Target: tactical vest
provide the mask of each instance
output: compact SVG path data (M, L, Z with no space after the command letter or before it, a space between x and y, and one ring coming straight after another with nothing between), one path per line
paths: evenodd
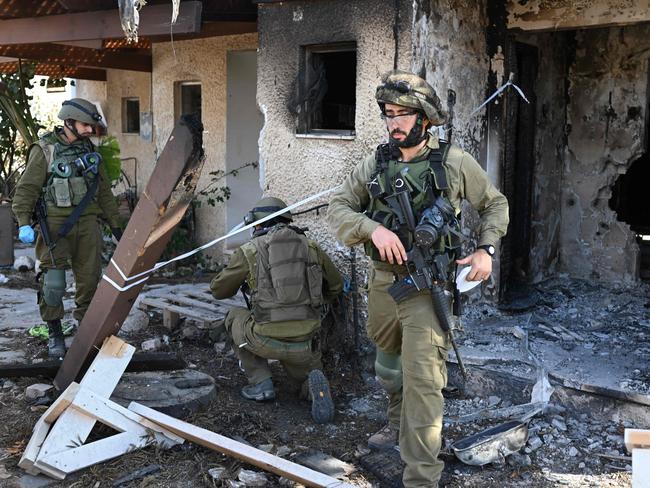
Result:
M450 144L441 141L438 148L430 150L427 159L416 162L403 163L396 160L397 153L392 153L390 144L383 144L378 147L375 154L376 168L367 185L370 197L370 201L365 212L367 216L397 234L407 251L411 249L414 238L411 232L399 224L396 214L384 198L390 195L396 191L395 180L399 173L401 181L408 187L415 223L419 222L423 211L432 205L438 195L446 198L445 193L449 188L444 164L446 160ZM366 254L372 259L377 261L381 259L378 251L369 240L365 245ZM450 242L452 237L445 239L440 239L440 251L457 244ZM407 168L404 172L399 169Z
M279 322L309 320L320 320L320 308L323 303L322 289L323 275L316 251L310 247L307 238L285 225L279 224L264 234L243 245L242 250L249 265L249 275L248 280L251 291L251 304L253 316L257 324L265 324Z
M75 207L82 201L93 181L98 176L90 172L83 174L72 162L85 154L95 151L94 145L87 138L70 145L61 143L55 132L50 132L41 138L37 143L44 153L47 165L47 181L44 190L44 198L48 206L63 207ZM56 164L68 165L73 169L69 177L61 177L52 172L52 167Z

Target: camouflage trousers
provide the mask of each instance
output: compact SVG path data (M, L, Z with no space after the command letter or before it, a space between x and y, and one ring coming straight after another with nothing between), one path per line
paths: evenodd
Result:
M279 360L286 372L292 387L298 392L307 378L310 371L314 369L322 369L321 353L311 336L294 338L282 340L261 335L255 331L255 322L250 311L243 308L232 308L225 319L225 327L233 342L233 348L240 360L250 384L257 384L272 377L267 359Z
M401 456L406 465L403 476L403 483L406 488L423 487L437 487L444 465L438 458L442 440L443 397L442 390L447 384L446 362L449 344L447 334L443 332L434 311L430 293L426 290L413 295L397 304L386 291L394 280L393 268L385 263L373 262L370 279L368 302L368 335L383 352L390 354L401 354L402 370L402 390L390 394L388 413L389 421L400 430L399 441Z
M49 252L40 232L37 237L35 250L37 258L41 261L41 269L44 271L48 269L72 269L76 285L74 318L80 322L84 315L95 293L101 274L101 260L102 238L100 225L95 214L81 217L66 236L58 240L53 251L55 263L52 264ZM43 298L43 294L39 293L39 307L41 316L44 321L49 321L63 318L64 314L63 300L56 306L47 305ZM60 226L65 222L65 217L48 217L48 225L51 236L55 239ZM41 278L41 291L44 284Z

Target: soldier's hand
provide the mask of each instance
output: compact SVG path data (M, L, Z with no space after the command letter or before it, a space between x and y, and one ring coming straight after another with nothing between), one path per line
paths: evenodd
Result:
M465 265L467 264L471 265L470 271L466 277L467 281L482 281L488 279L492 271L492 257L487 252L482 249L478 249L476 252L462 259L456 261L457 264Z
M397 263L401 265L407 261L407 256L403 245L397 235L380 224L373 232L371 236L372 242L379 251L380 255L382 261L387 261L391 264Z

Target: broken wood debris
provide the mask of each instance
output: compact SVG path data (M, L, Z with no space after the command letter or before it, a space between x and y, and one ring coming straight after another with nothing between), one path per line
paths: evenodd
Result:
M30 440L19 462L19 466L31 474L45 474L59 480L63 479L70 473L153 444L164 448L183 443L186 439L222 453L235 457L248 463L311 487L352 488L349 484L322 473L177 419L132 401L127 409L108 399L123 374L135 348L115 336L105 339L103 346L80 383L72 382L38 420ZM114 435L84 444L97 420L119 432Z

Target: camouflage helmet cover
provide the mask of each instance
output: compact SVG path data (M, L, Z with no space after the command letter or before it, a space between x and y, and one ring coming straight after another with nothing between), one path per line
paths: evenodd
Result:
M249 224L263 218L287 207L287 204L281 199L274 197L264 197L258 201L245 217L245 224ZM281 218L289 222L293 220L290 210L287 212L279 215L275 218Z
M433 126L441 125L445 123L447 119L447 113L443 109L440 100L432 86L425 80L418 76L412 73L400 70L393 70L386 73L382 76L381 83L377 88L375 97L380 106L386 103L389 103L412 108L423 111Z
M106 125L101 114L99 112L94 104L82 98L73 98L62 103L62 106L58 114L58 118L62 120L73 119L73 120L101 127L106 129Z

